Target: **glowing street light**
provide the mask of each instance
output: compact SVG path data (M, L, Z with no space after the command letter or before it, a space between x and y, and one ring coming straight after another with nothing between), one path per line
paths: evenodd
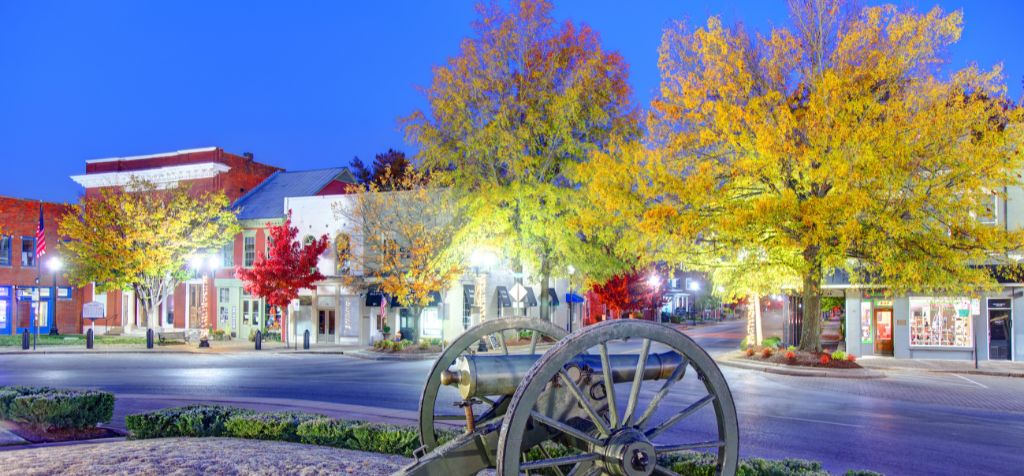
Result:
M53 286L51 292L54 319L51 327L50 334L59 334L57 326L57 274L63 267L63 262L58 256L54 256L46 262L47 269L52 272L53 278ZM37 332L38 335L38 317L36 320Z
M216 271L222 267L223 261L221 257L217 254L197 254L191 256L189 260L190 269L199 274L202 280L202 285L203 293L200 311L201 315L200 320L200 337L199 348L206 348L210 347L209 340L208 315L209 309L208 305L209 287L209 282L205 273L209 270L211 279Z
M647 284L652 288L659 288L662 282L660 276L656 274L651 274L647 280Z
M700 284L698 281L694 280L689 283L689 290L694 291L699 291L700 289Z

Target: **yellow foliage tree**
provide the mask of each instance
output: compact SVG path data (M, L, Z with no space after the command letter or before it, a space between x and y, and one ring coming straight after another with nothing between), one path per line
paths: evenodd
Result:
M186 266L189 257L201 251L219 248L233 238L240 230L235 214L229 209L229 201L223 192L196 194L187 187L164 190L149 182L135 180L124 189L112 187L102 190L98 196L86 198L60 219L59 232L68 240L63 246L63 253L69 265L67 274L71 282L80 287L94 282L99 290L132 290L146 312L148 328L158 327L157 310L171 295L176 285L188 277Z
M604 202L615 212L615 203L631 203L640 209L624 213L619 225L635 225L635 237L626 242L651 245L649 258L666 257L707 269L738 292L781 288L792 282L803 293L803 350L820 349L820 305L823 277L843 269L853 282L884 286L895 292L973 292L996 283L986 264L1010 264L1009 255L1024 244L1024 232L993 225L996 199L1005 200L1007 187L1021 186L1021 110L1008 101L999 66L987 71L973 66L941 76L942 55L960 37L962 14L934 9L922 14L885 5L854 11L839 0L791 1L793 25L753 36L740 27L728 28L713 16L704 27L692 29L679 22L665 31L660 49L661 89L649 113L650 144L620 146L624 153L596 157L592 167L618 175L624 183L601 184L611 179L588 179L589 196L599 196L611 187L630 198Z

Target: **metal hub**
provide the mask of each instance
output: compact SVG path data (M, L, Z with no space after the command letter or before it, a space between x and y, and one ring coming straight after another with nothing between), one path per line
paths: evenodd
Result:
M603 453L602 463L607 471L612 474L622 476L647 476L652 474L657 464L654 445L646 438L642 432L632 428L627 428L618 431L608 438L608 442Z

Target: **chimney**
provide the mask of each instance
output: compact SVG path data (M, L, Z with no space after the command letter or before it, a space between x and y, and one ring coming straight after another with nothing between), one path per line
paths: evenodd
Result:
M245 157L249 160L251 161L254 160L254 154L251 152L244 152L243 155Z

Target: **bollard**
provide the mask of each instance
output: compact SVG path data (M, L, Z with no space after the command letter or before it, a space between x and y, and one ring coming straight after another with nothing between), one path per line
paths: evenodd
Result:
M154 338L153 331L150 327L150 329L147 329L146 336L146 343L147 349L153 349L154 345Z
M87 339L86 346L87 344L87 349L93 349L94 345L94 333L93 329L89 329L86 335Z
M303 348L307 351L310 347L310 332L308 329L304 331L303 344Z
M28 329L23 329L22 336L22 349L24 350L28 350L30 346L30 341L29 336Z
M262 347L262 334L260 330L257 330L255 336L254 343L255 341L255 350L259 351Z

